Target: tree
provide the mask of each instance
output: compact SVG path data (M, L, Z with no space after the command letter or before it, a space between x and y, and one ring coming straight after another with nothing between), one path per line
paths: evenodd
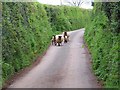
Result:
M68 3L72 6L81 6L84 1L82 0L63 0Z

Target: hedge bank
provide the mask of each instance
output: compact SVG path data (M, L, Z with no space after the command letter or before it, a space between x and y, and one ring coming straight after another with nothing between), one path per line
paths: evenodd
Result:
M108 2L104 3L95 3L95 7L94 7L92 15L88 24L86 27L85 38L85 40L91 53L93 64L93 68L95 73L98 77L98 79L102 81L104 86L104 87L109 88L118 88L119 86L119 67L118 63L119 65L120 60L118 56L119 56L118 50L120 50L118 42L119 42L120 36L119 29L120 31L120 2L111 2L113 3Z

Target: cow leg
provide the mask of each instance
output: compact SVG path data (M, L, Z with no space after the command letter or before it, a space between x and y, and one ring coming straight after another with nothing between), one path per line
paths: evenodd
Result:
M58 46L60 46L60 43L58 43Z
M55 43L55 47L57 44L58 43Z

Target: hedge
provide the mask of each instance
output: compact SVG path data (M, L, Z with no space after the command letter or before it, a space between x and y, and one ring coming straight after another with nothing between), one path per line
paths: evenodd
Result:
M119 29L120 31L120 2L111 2L113 3L108 2L104 3L95 3L95 6L93 10L92 15L87 26L86 25L85 40L91 53L92 57L93 64L93 68L95 73L98 77L98 79L102 81L104 86L104 87L109 88L119 88L119 68L118 64L120 61L119 57L118 56L118 50L120 50L119 46L118 45L119 40L120 36Z

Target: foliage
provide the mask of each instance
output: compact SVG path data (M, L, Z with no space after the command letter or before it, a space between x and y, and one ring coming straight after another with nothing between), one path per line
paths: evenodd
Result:
M47 15L49 18L49 22L50 22L53 29L53 31L54 31L58 30L56 31L72 30L80 28L83 28L84 26L84 21L83 23L84 18L87 18L84 16L85 14L88 15L85 13L89 13L88 12L77 7L60 6L54 6L48 5L44 5L45 9L47 13Z
M4 2L3 5L3 10L2 15L3 19L2 24L2 53L3 59L2 63L3 75L3 81L7 79L16 72L17 72L25 67L29 65L34 61L36 57L44 51L48 45L48 43L50 40L52 34L52 30L48 21L48 19L45 11L43 5L36 3L13 3Z
M90 20L89 21L88 25L86 26L85 39L86 42L89 48L92 55L93 64L93 68L95 72L95 73L98 77L98 79L103 81L104 86L107 88L118 88L119 86L119 76L118 63L120 60L118 57L118 49L119 51L118 43L120 36L119 32L120 28L120 15L119 17L120 9L120 3L118 2L111 3L106 2L108 3L103 2L105 3L96 3Z

